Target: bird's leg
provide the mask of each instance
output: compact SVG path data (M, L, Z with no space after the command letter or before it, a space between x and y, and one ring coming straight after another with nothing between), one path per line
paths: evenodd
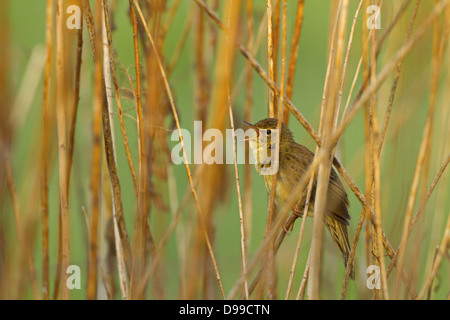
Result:
M286 234L292 232L294 223L297 218L303 218L303 211L297 209L297 206L294 206L292 209L292 213L295 217L295 219L290 226L289 229L286 227L286 223L282 226ZM287 220L289 220L288 218Z
M304 210L304 205L300 205L300 202L298 202L292 209L293 214L297 217L299 218L303 218Z
M290 227L289 226L289 230L286 226L286 224L285 222L282 226L283 229L286 234L290 234L288 233L292 232L293 228L293 224L294 226L293 222Z
M296 210L294 207L292 211L295 216L299 218L303 218L303 210Z

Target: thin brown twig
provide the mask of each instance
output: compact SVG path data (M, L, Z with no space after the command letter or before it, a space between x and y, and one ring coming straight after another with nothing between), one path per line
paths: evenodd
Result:
M306 291L306 285L308 280L310 267L310 255L309 253L306 265L302 279L299 289L298 294L297 292L296 300L302 299L302 300L304 299L304 295Z

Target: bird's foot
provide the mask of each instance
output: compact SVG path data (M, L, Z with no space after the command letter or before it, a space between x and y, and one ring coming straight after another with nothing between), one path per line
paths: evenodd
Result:
M286 223L282 225L282 227L285 233L288 234L291 232L292 232L293 228L293 222L288 229L287 225L286 227Z
M299 210L294 207L292 210L292 212L295 216L299 218L303 218L303 210Z

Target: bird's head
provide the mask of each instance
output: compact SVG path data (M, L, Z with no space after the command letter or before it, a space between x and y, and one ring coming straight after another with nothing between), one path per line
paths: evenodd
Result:
M272 150L276 150L276 146L279 136L280 142L280 150L288 146L293 141L293 137L292 133L286 125L282 124L279 135L278 128L278 120L274 118L267 118L262 120L261 120L254 124L243 122L251 127L255 131L255 135L254 135L248 139L249 143L255 154L257 162L265 163L271 159L272 155Z

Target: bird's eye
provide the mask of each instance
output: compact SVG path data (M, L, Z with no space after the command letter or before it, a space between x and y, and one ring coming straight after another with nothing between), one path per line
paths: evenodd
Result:
M267 131L267 135L271 135L271 130L269 128Z

